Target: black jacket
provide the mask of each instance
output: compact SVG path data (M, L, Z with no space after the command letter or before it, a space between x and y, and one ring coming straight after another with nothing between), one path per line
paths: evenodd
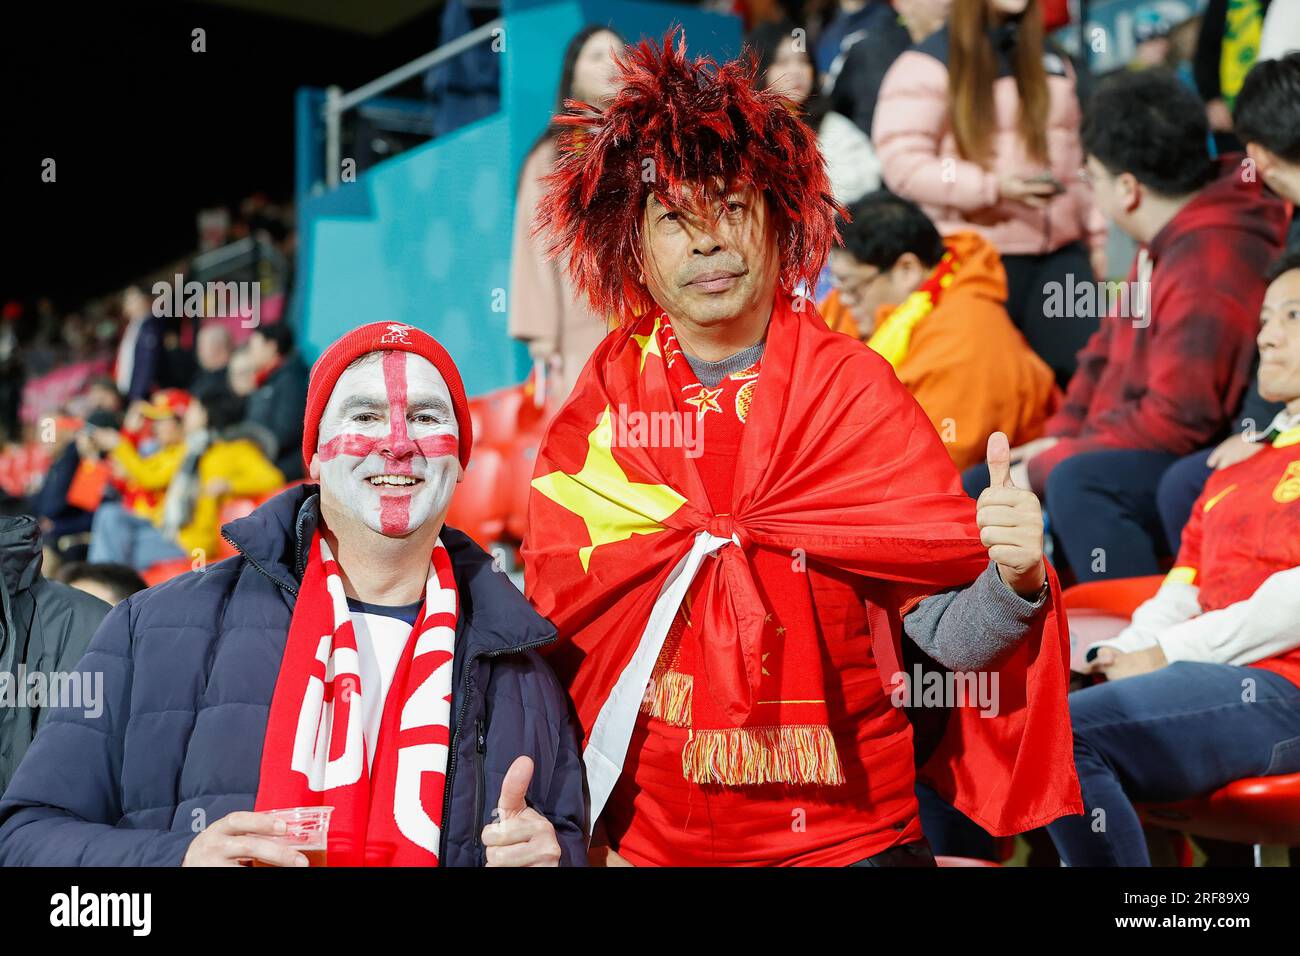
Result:
M289 481L303 478L302 443L308 381L307 368L297 353L293 351L248 399L245 408L245 417L247 421L263 426L274 437L277 447L274 463Z
M111 607L92 595L41 577L42 555L38 525L31 516L0 517L0 793L5 790L37 731L45 724L51 711L36 691L36 686L55 686L49 676L67 674L77 666L98 626ZM19 681L20 668L25 675L44 674L35 681Z

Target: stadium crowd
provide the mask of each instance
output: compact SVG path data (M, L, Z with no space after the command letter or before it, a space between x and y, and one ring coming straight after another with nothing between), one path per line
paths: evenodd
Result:
M1069 865L1136 865L1150 862L1135 801L1203 793L1241 777L1300 774L1300 292L1300 5L1281 0L1239 5L1211 0L1197 25L1169 22L1154 3L1136 16L1133 62L1101 78L1049 38L1064 5L1025 0L844 0L839 4L744 4L758 88L782 93L823 152L842 237L808 294L828 326L881 355L939 435L969 497L979 499L1003 465L985 458L990 433L1008 436L1010 480L1041 499L1050 557L1066 584L1165 575L1122 633L1084 649L1069 707L1084 806L1120 807L1101 840L1085 815L1055 820L1041 844ZM7 456L25 467L4 473L0 550L5 619L0 671L73 670L109 609L147 587L235 553L222 528L232 503L259 504L308 479L309 367L286 309L246 330L237 323L163 319L146 287L134 284L103 303L60 315L49 300L5 305L0 333L0 416ZM510 282L509 334L525 343L558 406L610 328L533 226L555 167L562 124L550 124L528 153L519 175ZM572 37L560 66L556 113L571 99L605 109L615 100L624 38L597 24ZM921 784L921 825L937 854L1001 859L995 839ZM0 728L0 792L12 781L47 714L6 709ZM0 806L0 862L26 861L13 830L30 799L7 794ZM23 409L23 385L72 368L77 380L51 393L31 391ZM264 201L243 212L228 239L255 231ZM1243 676L1258 682L1257 700L1240 701Z

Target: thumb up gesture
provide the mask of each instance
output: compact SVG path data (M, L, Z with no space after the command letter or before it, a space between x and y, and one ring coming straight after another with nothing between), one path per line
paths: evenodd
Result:
M988 439L986 458L990 477L990 485L980 496L977 503L977 524L981 533L981 541L996 564L1002 580L1026 600L1035 600L1047 576L1043 556L1043 520L1041 506L1034 492L1016 486L1011 473L1012 468L1008 438L1003 432L995 432Z
M527 805L526 794L534 769L533 760L527 756L520 756L512 763L503 780L497 807L493 814L495 822L484 827L481 840L486 848L487 867L559 866L561 851L553 826L547 818Z

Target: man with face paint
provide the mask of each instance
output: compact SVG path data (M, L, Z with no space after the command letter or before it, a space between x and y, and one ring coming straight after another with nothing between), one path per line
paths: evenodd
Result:
M585 803L580 758L563 691L535 649L556 640L555 629L532 609L487 554L443 521L472 451L472 425L459 372L439 342L409 325L375 322L352 331L326 349L311 371L303 438L303 467L314 483L290 489L222 531L239 556L125 599L105 620L80 666L104 675L106 705L94 721L80 711L59 710L36 739L0 806L0 863L7 865L308 865L307 857L284 839L284 823L266 811L331 806L326 863L332 866L540 866L585 864Z

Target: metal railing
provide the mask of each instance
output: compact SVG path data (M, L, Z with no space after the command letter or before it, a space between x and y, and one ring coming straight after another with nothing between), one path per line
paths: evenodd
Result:
M348 93L335 85L327 88L325 102L322 108L325 125L325 177L328 188L336 188L339 183L341 156L341 130L343 114L369 99L385 92L451 59L481 42L498 37L504 30L504 18L498 17L414 60Z

